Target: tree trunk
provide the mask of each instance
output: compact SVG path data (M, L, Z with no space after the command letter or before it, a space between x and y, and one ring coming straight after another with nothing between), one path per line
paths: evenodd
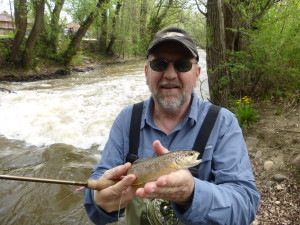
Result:
M59 33L60 29L59 22L60 14L64 4L65 0L57 0L55 4L55 6L52 13L51 14L51 18L50 27L51 25L50 34L50 39L48 43L50 45L48 45L51 51L51 53L56 54L57 54L58 44Z
M225 30L223 10L223 6L221 0L207 0L207 45L206 49L207 53L208 79L210 91L210 100L215 104L227 106L228 100L228 94L229 92L227 82L228 84L228 76L226 68L224 64L226 62L225 59L226 42L225 35Z
M27 25L27 17L26 0L18 0L20 1L15 1L15 22L17 31L14 38L12 45L10 56L10 60L16 64L20 61L19 55L18 55L20 48L25 36Z
M34 55L34 48L35 46L41 31L43 25L44 13L45 4L45 0L36 0L35 2L34 0L35 16L35 20L34 25L26 42L26 46L24 51L23 54L22 60L22 64L24 68L28 68L32 67L34 63L33 59Z
M92 12L90 14L83 23L73 37L68 47L68 48L63 54L64 61L65 65L68 65L76 54L79 49L82 38L84 37L87 31L96 18L99 14L99 10L102 6L103 4L108 3L108 0L99 0L96 6L96 9Z
M232 0L225 1L223 0L207 0L207 13L203 12L199 7L199 11L207 17L207 57L208 77L211 101L216 104L224 106L228 106L228 100L230 96L235 96L245 94L243 90L243 85L235 83L235 77L245 81L249 87L250 79L250 75L243 72L230 70L234 67L235 60L234 57L236 52L242 51L246 48L247 44L245 37L240 30L245 29L253 29L257 20L262 17L275 2L281 0L269 0L253 2L254 1Z
M147 17L147 12L148 14L147 10L148 6L147 0L142 0L140 14L140 38L143 44L144 44L143 48L147 49L146 44L148 44L146 40L146 33Z
M109 56L113 56L114 54L113 50L113 46L115 42L116 38L116 31L117 19L119 16L120 11L122 4L122 3L123 2L119 1L118 0L116 8L115 15L113 18L112 23L112 35L111 35L109 43L106 50L106 54Z
M100 35L99 45L100 49L100 53L105 53L106 49L107 45L106 47L107 41L107 27L108 23L107 25L108 20L107 15L107 11L108 10L104 9L101 15L102 19L102 21Z

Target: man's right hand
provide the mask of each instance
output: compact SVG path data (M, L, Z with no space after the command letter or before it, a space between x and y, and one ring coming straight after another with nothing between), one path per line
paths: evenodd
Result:
M127 206L134 198L136 189L132 184L136 180L136 176L132 174L126 176L127 171L131 165L130 163L126 163L126 164L118 166L107 171L102 175L101 179L116 180L122 179L114 185L100 191L94 190L94 199L97 205L98 205L108 213L121 209ZM120 203L121 199L123 201Z

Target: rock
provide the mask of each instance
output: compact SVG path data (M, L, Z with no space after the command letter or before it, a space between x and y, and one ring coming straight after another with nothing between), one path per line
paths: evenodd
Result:
M0 92L14 93L16 93L8 89L4 88L0 88Z
M274 165L274 162L272 161L265 161L264 164L264 169L267 170L271 169Z
M40 73L41 71L41 70L37 65L34 69L34 70L36 73Z
M275 182L273 181L267 181L266 184L267 187L273 187L275 184Z
M284 186L280 184L277 184L276 187L277 190L283 190L284 188Z
M257 161L258 160L261 159L262 155L262 151L257 151L254 157Z
M277 174L273 176L273 179L278 182L281 182L287 179L287 176L281 174Z
M62 75L69 75L70 73L70 71L61 69L57 69L59 70L56 70L54 74L57 75L61 76Z
M297 169L299 169L300 171L300 153L292 162L293 165L297 167Z
M246 144L248 148L248 150L249 152L254 150L254 148L258 142L259 140L256 138L252 137L248 137L246 140Z

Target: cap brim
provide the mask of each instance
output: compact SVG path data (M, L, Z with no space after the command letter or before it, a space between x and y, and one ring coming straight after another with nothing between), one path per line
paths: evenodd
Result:
M191 55L192 56L197 59L197 62L199 58L198 54L197 54L190 48L185 44L182 41L174 39L163 39L165 40L161 40L149 47L147 51L147 56L145 57L149 58L148 57L151 53L154 50L160 45L167 43L169 43L174 42L179 44L187 50L188 50L188 51Z

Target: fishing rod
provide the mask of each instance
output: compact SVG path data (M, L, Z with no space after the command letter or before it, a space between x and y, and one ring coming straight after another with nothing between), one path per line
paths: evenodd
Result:
M59 184L70 185L83 186L86 188L94 190L99 190L99 191L113 185L117 183L118 181L113 180L109 180L102 178L101 178L97 180L87 180L86 182L76 181L61 180L53 179L40 178L30 177L20 176L4 175L0 175L0 179L11 180L21 181L32 182L46 183Z

